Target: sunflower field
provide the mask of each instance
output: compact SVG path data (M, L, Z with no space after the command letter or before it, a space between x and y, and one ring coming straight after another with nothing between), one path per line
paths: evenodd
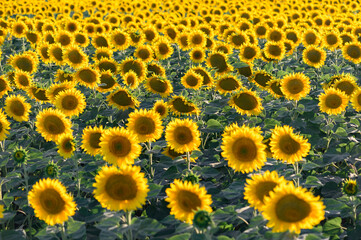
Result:
M0 240L36 239L41 240L76 239L235 240L251 239L286 240L361 239L361 204L358 175L361 170L361 5L358 0L265 0L261 1L211 0L134 0L1 0L0 5Z

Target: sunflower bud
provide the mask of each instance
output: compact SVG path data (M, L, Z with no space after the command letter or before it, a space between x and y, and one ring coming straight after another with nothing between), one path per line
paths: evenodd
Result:
M27 159L28 159L28 155L26 150L24 150L21 146L20 148L16 148L13 153L13 157L14 161L18 164L26 163Z
M45 175L48 177L53 178L57 177L59 172L59 168L56 163L51 162L46 166L45 171Z
M195 173L186 171L188 172L185 174L183 174L182 179L184 181L189 181L193 184L198 184L199 182L199 175L198 175Z
M358 186L356 180L353 180L349 179L345 181L343 185L343 189L344 193L348 195L349 196L353 196L357 194L358 190Z
M206 229L211 226L212 222L212 220L209 212L202 210L200 210L196 212L194 216L193 223L194 227L195 227L201 230Z

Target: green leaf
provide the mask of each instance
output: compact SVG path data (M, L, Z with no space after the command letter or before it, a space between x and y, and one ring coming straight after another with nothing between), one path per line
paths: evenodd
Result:
M337 135L343 137L347 137L348 135L345 129L341 127L338 127L335 133Z
M67 235L73 239L79 239L86 235L86 229L85 224L84 222L76 221L75 221L71 218L70 218L67 225Z
M310 234L306 236L305 240L321 240L322 238L314 234Z
M207 122L207 128L215 131L222 131L223 129L222 125L221 124L221 123L214 119L209 119Z
M1 230L0 237L0 239L13 240L26 239L26 235L24 230L20 229L16 230Z
M308 176L306 179L305 185L308 185L308 187L318 187L323 185L319 179L317 177L313 176Z
M153 183L149 183L149 190L150 190L147 196L147 199L151 199L157 197L157 196L162 188L164 186L157 184Z
M191 234L189 233L186 233L182 234L176 235L168 239L169 240L186 240L190 239Z
M336 235L342 233L341 225L342 219L340 217L336 217L336 218L330 220L325 223L323 227L323 233L324 233L331 236Z

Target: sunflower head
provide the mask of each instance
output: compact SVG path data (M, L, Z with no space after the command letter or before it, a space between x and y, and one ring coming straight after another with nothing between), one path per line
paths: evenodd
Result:
M119 85L116 80L114 75L113 74L110 70L106 70L108 71L103 71L100 76L100 84L97 89L99 92L103 92L103 93L112 91L113 90Z
M188 70L186 74L181 78L181 82L182 84L185 88L189 88L197 90L198 89L202 86L203 82L203 77L199 74L195 73L193 70Z
M100 72L91 67L85 67L80 69L75 73L75 78L79 83L80 84L90 88L93 88L97 86L100 82Z
M193 221L194 228L195 227L200 230L208 229L212 224L212 220L211 216L209 212L204 210L199 210L195 213Z
M349 196L355 196L357 194L358 190L358 185L356 181L357 180L353 180L349 179L345 181L344 181L343 185L343 189L344 193L348 195Z
M18 164L26 164L27 161L29 157L28 155L28 151L24 149L21 147L17 147L13 152L13 157L14 161Z
M234 76L232 75L223 75L216 81L215 86L216 84L216 90L218 90L221 94L225 94L234 92L239 90L242 86L241 82Z
M57 143L58 147L58 151L59 155L60 155L66 159L70 158L73 154L73 153L76 149L76 144L72 134L64 134L58 139Z
M348 104L349 99L345 93L340 90L333 88L327 88L324 93L319 96L319 103L320 111L331 115L335 115L339 114L345 110Z
M355 64L359 64L361 61L361 43L357 42L351 42L345 44L342 49L342 53L345 59L346 59L354 63Z
M245 43L247 44L243 44L240 48L240 51L239 56L240 60L244 62L249 64L253 63L254 60L260 56L260 51L259 47L255 44Z
M102 126L98 127L93 127L87 126L83 131L82 140L82 144L81 146L86 152L87 153L94 156L100 153L100 138L102 135L104 131L104 130Z
M74 88L70 88L72 89L67 89L62 91L58 93L54 100L54 103L55 107L65 114L65 115L69 117L73 116L77 116L83 112L86 106L85 97L80 91Z
M198 115L200 112L199 108L193 103L189 101L185 98L182 96L174 96L168 103L168 105L172 112L177 115L190 115L194 114Z
M267 42L263 50L265 57L271 60L281 60L284 58L286 51L285 47L283 42Z
M9 60L10 64L15 70L27 72L30 74L36 72L38 63L37 56L38 55L34 55L33 52L26 52L13 56L11 56Z
M220 52L209 53L207 60L207 63L208 67L213 68L214 68L217 74L222 74L232 71L232 66L227 63L227 57L224 53Z
M118 109L123 111L129 108L134 108L138 106L139 105L139 101L132 96L131 95L127 90L123 88L119 88L109 95L108 94L107 100L111 106L113 106Z
M155 102L153 106L153 110L160 115L161 119L165 118L168 114L168 104L166 103L162 100L159 100Z
M280 83L281 85L281 91L285 96L286 99L295 100L299 100L307 95L310 91L310 81L308 77L302 73L292 73L294 74L289 74L284 77Z
M5 111L7 115L11 117L15 120L20 122L23 121L28 121L29 119L29 115L31 106L30 104L26 102L24 97L20 95L11 95L6 98L5 103Z
M257 115L261 113L263 109L263 108L260 97L256 95L256 93L252 91L248 90L242 90L232 96L228 103L231 107L235 108L238 113L242 114L253 115Z
M139 80L142 81L144 80L147 74L147 69L145 64L142 60L130 58L126 58L128 59L123 60L121 64L120 65L120 70L122 77L123 75L124 77L127 72L132 71L136 73Z
M168 97L173 91L173 87L170 81L164 77L156 75L153 74L152 76L147 78L145 84L146 89L150 92L155 93L153 94L158 94L162 97Z
M262 89L267 89L267 86L270 80L271 81L273 78L273 76L267 72L263 70L257 70L259 71L255 71L249 79L249 80L253 82L259 87Z
M160 38L153 44L153 48L156 56L158 60L162 60L167 59L173 55L174 50L169 41L167 38Z
M326 52L320 47L315 46L317 45L308 45L303 52L303 60L306 64L316 68L319 68L324 65L324 63L326 59Z
M49 162L47 166L46 165L44 172L45 170L45 175L49 178L56 178L58 176L59 172L59 166L55 163L52 161L50 162Z

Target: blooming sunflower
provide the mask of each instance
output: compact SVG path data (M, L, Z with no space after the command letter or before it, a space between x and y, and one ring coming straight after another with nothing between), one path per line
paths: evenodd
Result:
M269 221L267 225L269 227L273 227L272 232L283 232L288 230L297 234L299 234L302 229L311 229L325 218L325 207L319 196L315 197L312 193L301 187L296 187L291 183L288 184L281 184L274 188L269 194L270 196L264 198L264 204L261 210L264 217Z
M74 44L78 44L77 45L84 48L88 46L90 42L88 35L84 32L78 32L74 33Z
M303 44L303 45L307 47L311 45L315 45L315 46L320 44L322 40L321 35L316 32L317 31L313 29L309 29L305 31L304 32L302 36L301 40Z
M119 87L119 84L117 82L115 77L110 70L106 70L108 71L103 71L100 76L100 84L97 89L98 91L103 93L112 91L113 90L118 87Z
M113 47L114 47L118 50L124 50L128 48L131 40L129 34L119 29L113 30L110 36L110 41Z
M75 86L75 82L61 82L63 83L52 84L51 87L50 85L46 91L46 96L53 102L60 92L70 89L73 89Z
M281 80L279 79L274 79L270 81L269 81L267 85L268 85L268 89L267 90L276 98L278 98L284 96L284 95L281 89Z
M350 99L353 107L357 112L361 111L361 89L359 88L357 88L352 95Z
M358 190L358 186L356 180L348 179L343 182L343 192L347 194L349 196L355 196L357 194Z
M170 43L168 39L164 37L158 39L157 40L153 45L154 52L158 60L162 60L167 59L173 55L174 50Z
M234 76L232 75L223 75L215 82L216 90L220 93L226 95L227 93L231 93L239 90L242 86L241 82Z
M183 49L181 50L186 51L190 49L191 48L189 42L189 33L187 32L182 32L178 35L177 40L177 42L180 49Z
M303 52L303 61L308 65L317 68L319 68L324 65L324 63L326 59L326 52L320 47L318 47L314 45L308 45Z
M355 64L359 64L361 61L361 43L355 41L355 42L348 43L343 46L342 49L342 53L344 58L354 63Z
M138 46L136 50L134 52L134 56L138 58L147 63L153 60L153 57L154 53L152 47L148 45L141 45L143 46Z
M140 83L140 82L137 75L134 71L130 70L129 72L125 73L125 75L123 77L124 84L130 88L130 89L134 89L138 87Z
M0 141L2 141L6 139L8 134L9 134L9 131L8 131L10 128L10 123L7 119L6 116L0 108Z
M75 45L70 45L64 52L64 62L75 69L77 69L81 68L86 65L88 65L88 57L79 46Z
M335 115L339 114L345 110L348 104L349 99L345 93L340 90L333 88L327 88L324 93L319 96L319 103L320 111L331 115Z
M263 108L260 97L254 92L250 90L242 90L232 96L228 103L229 105L235 109L238 113L243 114L252 115L256 115L260 114L263 110Z
M163 77L157 75L153 75L153 76L147 78L145 82L145 86L148 91L154 93L154 94L158 94L162 97L164 98L169 96L173 91L173 87L170 81L167 79Z
M56 141L64 134L70 134L72 133L71 126L71 121L68 119L66 117L60 110L54 109L46 109L39 112L36 118L36 120L35 124L37 128L37 131L43 136L46 141Z
M199 66L197 67L193 67L189 69L192 70L197 74L201 75L203 78L203 87L207 88L211 88L213 85L214 80L211 75L204 67Z
M205 60L206 54L203 48L197 47L195 48L194 48L190 51L189 55L191 60L196 63L201 63Z
M242 44L239 49L240 49L239 57L241 61L242 61L249 64L253 63L254 60L258 58L260 54L260 50L258 46L256 44L244 43L246 44Z
M159 100L155 102L152 109L157 113L159 114L161 119L165 118L166 117L167 117L169 109L168 106L168 104L162 100Z
M333 30L329 31L328 31L323 34L323 41L326 48L332 51L333 51L339 47L342 43L342 39L340 37L339 33Z
M268 29L265 36L268 41L275 42L280 42L285 40L286 36L285 31L284 33L283 29L282 29L275 27L274 28Z
M147 180L140 171L141 170L139 166L124 166L119 169L114 166L104 166L98 173L95 178L94 188L94 196L100 203L103 207L113 211L132 211L141 208L145 204L147 195L149 191Z
M56 179L42 179L37 182L29 193L28 197L30 205L34 208L35 215L40 219L45 221L49 225L61 224L65 221L67 221L69 217L74 215L76 208L76 204L73 200L72 196L66 193L66 188L62 185L60 181Z
M256 208L254 209L260 210L264 205L264 198L269 197L269 193L276 187L280 185L288 182L283 176L279 177L278 173L275 171L270 172L268 170L262 174L255 174L251 176L251 179L246 179L247 184L245 186L244 199L246 199L250 205L250 206Z
M139 142L146 142L150 141L153 142L160 138L163 132L162 122L159 115L152 110L148 110L142 109L140 110L136 110L129 114L128 124L127 125L127 129L131 132L136 135Z
M196 73L192 70L188 70L186 74L181 78L181 82L184 87L187 88L193 89L197 90L198 89L202 86L203 82L203 77L199 74Z
M222 74L232 71L233 67L227 63L227 57L224 53L220 52L214 52L209 54L207 60L207 64L209 68L215 68L217 74Z
M27 103L26 104L26 100L23 96L19 95L11 95L6 98L5 103L5 111L7 115L11 117L15 120L20 122L23 121L28 121L29 119L29 114L31 106L31 104Z
M58 43L54 43L49 45L48 54L50 56L50 60L59 66L63 65L64 63L64 51L65 51L64 47L60 46L62 45Z
M86 106L85 97L80 91L74 88L70 88L72 89L67 89L63 91L59 92L55 98L54 103L55 107L65 114L65 115L69 117L73 116L77 116L83 112Z
M75 78L79 83L80 84L90 88L93 88L97 86L100 82L100 73L92 67L86 67L79 69L75 74Z
M89 154L93 156L94 156L100 153L100 138L102 135L104 131L103 126L97 127L98 126L93 127L89 126L83 130L82 140L82 144L81 147Z
M258 70L253 73L249 79L249 80L253 82L259 87L262 89L267 89L268 85L268 84L273 78L273 76L267 72L263 70Z
M65 158L66 159L70 158L73 154L73 153L76 149L76 147L74 139L72 134L67 134L60 136L57 142L58 151L59 155Z
M192 224L195 213L195 211L200 210L204 210L212 213L212 209L210 206L212 203L211 195L207 194L205 187L202 187L198 184L193 184L189 181L182 182L181 180L175 179L173 183L165 190L167 195L165 201L169 202L168 206L171 210L170 214L174 215L176 219Z
M109 95L107 96L107 100L111 106L113 106L116 108L120 110L125 110L129 108L134 108L138 106L139 105L139 101L130 95L130 94L127 90L123 88L119 88Z
M28 87L26 90L27 93L30 98L35 99L35 100L40 102L41 103L50 101L49 100L49 99L46 95L46 89L38 87L33 85L33 86Z
M32 76L27 72L22 71L20 70L15 72L14 80L17 87L18 88L26 91L27 87L30 87L28 86L32 85Z
M135 159L140 155L141 151L141 147L138 143L136 135L129 131L123 128L115 127L117 128L111 128L106 130L101 134L100 141L99 146L100 144L100 149L105 161L109 163L114 164L121 167L122 166L134 163L134 159Z
M267 58L273 60L281 60L284 58L286 51L285 47L283 43L284 42L267 42L265 45L263 50L266 57Z
M299 100L307 95L310 91L310 81L308 77L302 73L293 73L285 76L284 77L280 82L281 86L280 88L286 99L293 100Z
M122 61L122 62L120 65L120 72L123 77L124 77L126 73L130 71L134 71L137 75L138 79L141 81L143 81L147 75L147 68L145 64L142 60L138 59L134 59L129 57Z
M17 55L11 56L8 61L9 61L10 65L18 71L20 70L28 73L31 74L35 72L36 72L38 63L37 55L32 52L28 51Z
M4 76L0 76L0 98L2 98L6 93L7 95L7 92L11 90L10 84L6 79Z
M222 156L228 161L228 165L236 171L244 173L248 173L261 168L265 163L267 159L265 151L266 146L262 142L263 138L258 129L256 128L251 128L244 125L242 127L236 128L228 134L223 137L223 142L221 146L222 152Z
M347 75L337 80L336 80L332 86L333 87L336 89L340 90L345 93L349 98L353 93L358 87L358 86L354 77L352 76Z
M168 105L171 110L174 114L179 116L184 114L185 115L190 115L194 114L198 115L200 113L200 109L193 103L189 101L185 98L182 96L174 96L168 103Z
M198 131L198 127L196 123L189 119L175 119L168 124L166 129L165 138L169 146L176 151L180 153L190 152L197 149L201 143L200 138L200 132Z
M274 158L290 163L294 163L302 160L302 158L307 156L311 148L311 146L307 139L305 139L301 136L294 133L292 127L286 125L282 127L278 126L273 129L270 144L272 153Z
M188 38L188 42L190 47L192 48L199 47L204 48L206 45L206 37L207 37L205 33L199 30L195 30L190 33L189 32Z

